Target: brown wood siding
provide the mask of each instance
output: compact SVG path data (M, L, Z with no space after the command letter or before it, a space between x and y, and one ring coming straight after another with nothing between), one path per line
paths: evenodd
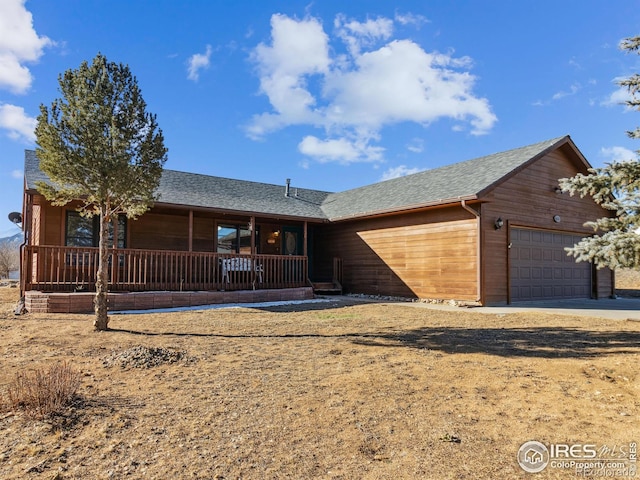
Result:
M188 250L189 230L189 219L187 211L182 215L174 215L154 213L150 212L141 216L137 220L128 222L130 244L129 248L137 249L160 250L171 250L184 251Z
M40 204L35 204L30 208L32 208L31 219L31 244L36 245L41 245L41 212L42 208Z
M592 229L584 226L585 222L604 216L608 213L588 198L572 197L567 194L559 194L555 192L559 179L573 176L578 172L575 165L560 148L548 154L498 186L483 199L482 212L483 303L488 304L507 303L509 279L508 272L508 237L510 228L521 226L588 235L593 233ZM499 216L506 224L499 230L494 229L494 222ZM554 222L554 215L559 215L561 222ZM602 274L599 281L605 281Z
M64 244L65 234L64 230L65 226L65 218L64 209L52 206L48 203L42 204L41 219L42 219L41 224L42 231L40 236L41 244L48 245Z
M214 218L203 218L194 216L193 221L193 251L198 252L214 252Z
M65 240L66 216L66 211L74 211L79 206L79 202L73 202L62 207L54 206L41 195L34 195L34 201L32 215L32 237L30 241L30 245L64 245Z
M343 261L343 286L347 292L443 299L477 300L477 220L461 207L437 209L425 212L343 223L317 229L314 241L316 248L314 261L315 275L326 277L330 275L326 268L334 257L341 257Z

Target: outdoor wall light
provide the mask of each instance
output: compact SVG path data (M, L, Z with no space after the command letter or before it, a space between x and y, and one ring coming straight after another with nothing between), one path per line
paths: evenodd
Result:
M494 225L495 229L498 230L502 228L504 224L503 218L499 217L495 220Z
M563 194L563 190L558 186L556 186L554 190L556 194Z

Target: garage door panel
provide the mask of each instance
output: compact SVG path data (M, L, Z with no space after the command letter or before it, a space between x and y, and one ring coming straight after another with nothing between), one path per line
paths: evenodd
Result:
M531 278L534 280L538 280L542 279L542 269L543 268L534 266L534 267L531 268Z
M512 228L511 233L510 266L511 280L511 301L565 298L589 298L591 294L591 264L583 262L577 264L573 257L567 255L564 248L572 246L582 238L573 234L517 228Z

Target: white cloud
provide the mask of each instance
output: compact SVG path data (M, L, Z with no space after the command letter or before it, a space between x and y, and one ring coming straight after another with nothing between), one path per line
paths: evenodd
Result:
M212 52L212 46L207 44L205 53L201 54L197 53L191 56L187 62L188 68L188 74L187 79L194 81L198 81L200 72L203 69L207 69L210 65L210 60Z
M393 33L393 20L381 18L359 22L338 15L334 23L336 37L345 44L346 53L339 53L338 48L332 45L319 20L311 17L299 20L282 15L273 15L271 19L271 42L258 44L252 54L260 80L260 92L268 97L273 110L255 115L247 127L247 134L254 139L260 139L271 132L293 125L304 125L324 128L327 138L322 140L314 136L305 137L299 144L300 152L323 161L339 161L343 163L382 160L383 148L371 144L381 139L380 132L384 127L403 122L414 122L426 126L442 118L456 119L458 125L470 125L471 134L480 135L489 132L497 120L487 99L472 94L476 78L466 70L473 63L469 57L454 58L453 53L428 52L411 40L390 40Z
M424 141L420 138L414 138L406 147L408 150L414 153L422 153L424 150Z
M611 147L605 147L601 148L600 152L603 157L609 162L620 162L637 159L637 154L633 151L624 147L616 146Z
M272 45L258 44L251 56L257 66L260 79L260 92L268 96L275 113L256 114L247 130L248 135L252 138L257 139L284 126L298 124L322 125L322 117L313 110L316 100L307 88L306 79L308 75L327 73L330 64L328 38L318 20L310 18L299 21L277 13L271 17L272 35Z
M555 94L552 96L552 100L558 100L565 97L569 96L574 95L582 88L580 84L579 83L575 83L570 86L570 87L568 91L560 91Z
M382 161L384 148L369 145L365 142L359 140L353 141L345 138L322 140L310 135L303 138L298 147L299 151L303 154L314 158L321 163L336 162L346 164L356 162L378 162Z
M325 90L332 96L332 108L327 115L335 124L362 125L377 130L386 125L407 121L427 124L446 116L457 120L469 119L474 134L486 133L497 120L491 111L487 100L472 96L471 91L475 78L467 72L458 72L447 67L454 62L448 55L427 53L419 45L407 40L396 40L375 51L365 53L356 59L357 67L350 72L340 72L327 78Z
M4 88L16 94L26 93L31 86L32 78L31 73L24 63L35 62L42 56L44 47L54 44L47 36L39 36L33 28L32 14L25 7L25 0L1 0L0 5L0 88Z
M602 100L600 104L607 107L625 105L625 102L631 99L631 95L626 87L620 87L614 91L607 97L603 100ZM625 108L629 108L628 106Z
M8 130L8 136L13 139L23 141L27 143L31 143L35 142L35 135L34 131L37 123L36 119L27 115L22 107L8 104L0 104L0 128Z
M308 170L310 167L310 163L309 159L306 158L299 161L298 164L302 169Z
M385 171L381 177L381 181L383 181L401 177L417 173L423 170L419 168L410 168L404 165L399 165L401 166L391 168Z
M573 57L568 61L568 65L576 69L577 70L583 70L583 68L582 66L575 57Z
M419 14L414 14L410 13L402 14L396 12L394 19L402 25L413 25L419 28L421 26L430 22L427 17Z
M21 170L12 170L11 173L11 177L15 179L23 179L23 171Z
M577 94L582 88L582 86L579 82L575 82L570 86L568 90L563 90L559 91L552 95L551 99L547 100L541 100L539 99L531 103L532 106L542 107L551 105L552 102L560 100L563 98Z
M368 19L366 22L359 22L355 20L347 21L345 16L340 14L335 19L334 24L338 36L344 41L352 57L359 55L362 48L374 45L377 41L389 39L393 32L393 21L389 19L381 17L375 20Z

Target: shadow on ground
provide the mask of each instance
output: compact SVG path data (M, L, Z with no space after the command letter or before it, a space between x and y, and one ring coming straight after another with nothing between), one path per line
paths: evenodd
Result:
M437 328L423 328L399 332L382 334L375 337L368 336L354 340L358 344L372 346L401 347L440 351L446 353L482 353L510 357L584 358L612 354L640 354L640 332L602 332L559 327L515 328L473 328L439 327Z
M454 354L480 353L508 357L581 358L604 356L610 354L640 354L640 332L604 332L558 327L516 328L490 328L426 327L414 330L353 333L319 334L314 332L290 334L238 334L147 332L125 329L109 329L115 333L146 336L202 337L236 339L269 338L277 339L324 338L347 339L358 345L373 347L400 348L410 348Z

